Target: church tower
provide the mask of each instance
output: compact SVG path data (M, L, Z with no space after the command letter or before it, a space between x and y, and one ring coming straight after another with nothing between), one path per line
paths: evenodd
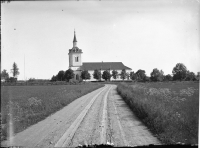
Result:
M81 65L82 67L82 60L81 58L82 50L77 47L77 42L75 30L74 29L74 34L73 45L72 49L69 49L69 54L68 52L69 58L69 68L73 69L71 70L77 70Z

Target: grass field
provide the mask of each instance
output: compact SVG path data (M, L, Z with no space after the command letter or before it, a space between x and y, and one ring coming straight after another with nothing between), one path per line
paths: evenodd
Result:
M1 87L1 125L2 127L1 140L6 139L9 133L9 131L13 131L13 133L17 133L38 122L44 119L51 114L59 110L81 96L86 94L94 90L103 86L104 85L98 84L86 84L82 85L63 85L41 86L5 86ZM13 126L9 126L11 123ZM12 130L8 128L11 127Z
M193 144L198 144L198 132L199 110L199 83L195 82L180 82L172 83L174 82L166 83L159 82L157 83L132 83L127 84L123 83L119 84L117 89L119 94L120 94L133 111L142 121L158 138L164 144L174 144L178 143Z

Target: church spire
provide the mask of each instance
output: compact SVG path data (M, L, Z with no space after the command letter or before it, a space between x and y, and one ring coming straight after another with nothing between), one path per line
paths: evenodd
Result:
M77 42L76 37L75 28L74 30L74 37L73 42Z
M73 47L77 47L77 43L75 30L74 28L74 36L73 43Z

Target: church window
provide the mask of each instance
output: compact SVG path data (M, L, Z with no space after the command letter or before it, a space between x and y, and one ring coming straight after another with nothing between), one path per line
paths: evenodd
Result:
M75 57L75 62L78 62L78 57Z

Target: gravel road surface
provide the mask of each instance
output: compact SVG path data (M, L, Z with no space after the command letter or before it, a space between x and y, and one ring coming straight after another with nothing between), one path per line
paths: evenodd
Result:
M74 147L80 145L103 144L111 143L115 146L127 146L146 145L153 144L157 145L161 144L156 137L154 137L146 127L139 121L126 104L123 100L117 93L116 89L117 85L105 85L105 86L79 98L74 101L67 106L62 109L44 120L38 123L15 135L8 140L1 143L1 146L14 146L37 147Z

